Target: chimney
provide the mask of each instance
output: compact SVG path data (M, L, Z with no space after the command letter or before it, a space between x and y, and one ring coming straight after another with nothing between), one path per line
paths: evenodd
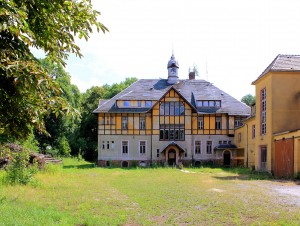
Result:
M195 80L195 72L189 72L189 80Z

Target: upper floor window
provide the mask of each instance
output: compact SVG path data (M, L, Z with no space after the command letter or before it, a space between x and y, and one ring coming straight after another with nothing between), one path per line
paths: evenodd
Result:
M142 107L142 102L140 101L137 102L138 106L138 107Z
M255 125L252 125L252 136L253 140L255 137L255 133L256 133L255 129Z
M122 129L128 129L128 117L126 116L122 116Z
M105 117L103 115L101 118L101 124L103 124L104 126L105 122Z
M184 125L182 124L177 124L173 125L165 124L161 124L160 127L160 140L184 140Z
M180 102L161 102L160 105L160 115L173 115L177 116L184 115L184 103Z
M140 120L140 130L145 130L146 128L146 121L145 117L141 117Z
M242 139L242 134L240 133L238 133L238 142L240 143Z
M126 107L130 107L130 101L123 101L123 106Z
M242 119L244 119L240 116L235 116L234 121L234 125L235 127L239 127L242 126Z
M198 100L197 103L197 107L217 107L217 108L221 107L221 101L219 100Z
M201 141L195 141L195 154L201 154Z
M152 105L152 101L146 101L145 104L146 107L151 107Z
M215 121L216 119L215 124L215 129L220 130L222 127L222 120L220 119L223 119L219 116L216 116Z
M265 88L260 91L261 112L260 112L261 114L261 118L260 116L261 122L261 133L262 135L266 134L266 88Z
M199 116L198 119L198 129L204 129L204 123L203 116Z

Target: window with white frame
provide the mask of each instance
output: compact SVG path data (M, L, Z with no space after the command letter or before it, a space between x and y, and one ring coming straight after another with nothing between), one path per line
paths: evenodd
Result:
M146 128L146 121L145 117L140 117L140 130L145 130Z
M146 141L139 141L139 150L140 154L145 154L146 152Z
M195 141L195 154L201 154L201 141Z
M126 116L122 116L122 129L128 129L128 117Z
M220 130L221 128L221 124L222 126L221 119L223 119L219 116L216 116L215 121L215 129Z
M204 123L203 116L199 116L198 119L198 129L204 129Z
M207 141L206 149L207 153L208 154L212 154L212 141Z
M128 141L122 141L122 154L128 154Z
M266 133L266 88L265 88L260 91L261 103L261 113L260 111L261 115L261 135L267 134Z

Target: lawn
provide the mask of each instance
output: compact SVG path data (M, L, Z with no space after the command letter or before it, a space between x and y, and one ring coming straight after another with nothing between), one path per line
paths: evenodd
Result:
M117 168L99 168L90 163L73 159L64 159L64 164L60 166L51 165L43 172L38 173L32 183L26 186L7 186L1 185L0 192L0 214L1 218L0 225L300 225L300 185L292 181L275 181L263 175L251 174L245 169L234 169L186 168L182 170L170 168L125 169ZM5 172L0 172L0 176Z

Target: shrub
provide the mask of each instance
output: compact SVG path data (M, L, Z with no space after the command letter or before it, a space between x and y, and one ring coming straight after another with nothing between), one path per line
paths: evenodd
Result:
M22 146L14 144L9 144L3 149L7 150L7 146L10 150L11 159L6 169L6 174L4 177L4 182L10 184L28 184L32 179L34 174L38 171L37 163L36 161L33 165L29 165L29 162L30 154L28 150L23 148Z

